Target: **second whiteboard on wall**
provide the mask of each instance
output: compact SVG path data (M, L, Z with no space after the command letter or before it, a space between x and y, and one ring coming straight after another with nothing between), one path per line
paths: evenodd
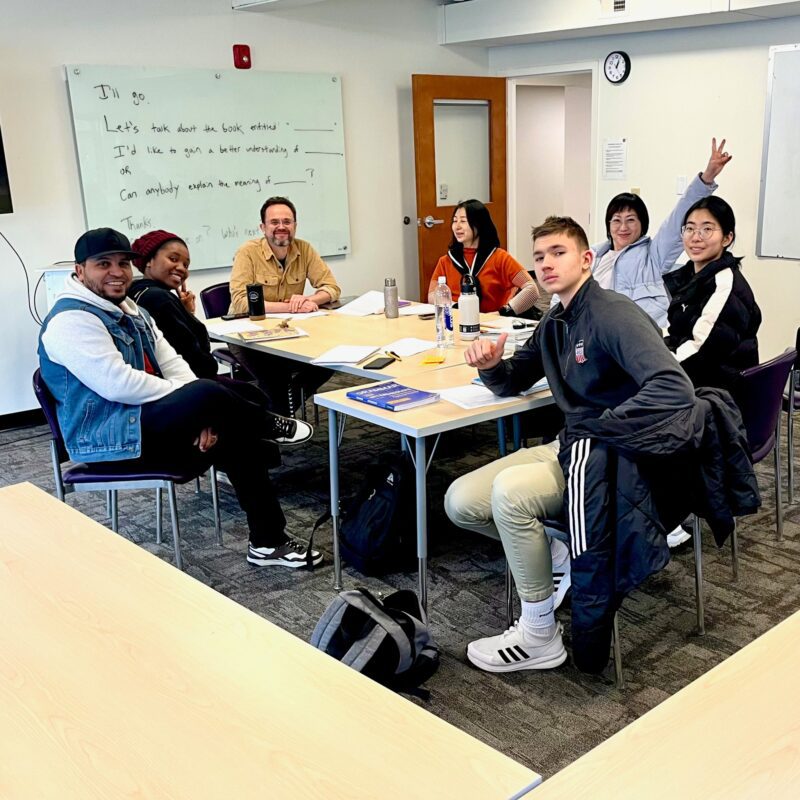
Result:
M298 210L298 236L309 241L324 256L350 253L350 241L340 80L334 75L80 65L70 65L67 72L87 226L117 228L133 239L150 229L162 228L180 235L190 246L193 269L231 265L235 251L246 239L259 236L259 210L265 199L276 194L289 197Z
M800 45L770 47L767 104L766 103L757 243L757 255L765 257L800 259L800 135Z

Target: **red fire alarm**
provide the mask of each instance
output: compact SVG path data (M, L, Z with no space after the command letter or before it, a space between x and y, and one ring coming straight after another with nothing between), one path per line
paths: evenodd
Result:
M251 59L250 48L247 44L233 44L233 56L234 66L238 69L250 69L252 65Z

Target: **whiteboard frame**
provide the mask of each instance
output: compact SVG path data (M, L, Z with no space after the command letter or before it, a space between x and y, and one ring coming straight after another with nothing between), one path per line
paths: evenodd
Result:
M762 145L762 160L759 195L759 204L757 221L756 252L757 257L787 260L800 260L800 252L793 256L786 254L764 253L763 240L764 209L767 187L767 174L769 163L770 138L772 118L773 84L776 55L782 52L800 51L800 43L787 45L771 46L769 52L767 86L765 109L764 130Z

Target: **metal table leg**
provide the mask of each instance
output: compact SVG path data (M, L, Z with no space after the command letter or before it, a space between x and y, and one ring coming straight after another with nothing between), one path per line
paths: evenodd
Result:
M328 409L329 445L330 493L330 506L332 521L333 551L334 567L334 589L339 592L342 588L341 571L341 559L339 549L339 530L340 508L339 487L338 414L334 409Z
M507 455L505 418L497 418L497 425L498 447L500 456L503 457Z
M424 436L415 440L416 507L417 541L419 595L422 608L427 613L427 525L426 462L426 442Z

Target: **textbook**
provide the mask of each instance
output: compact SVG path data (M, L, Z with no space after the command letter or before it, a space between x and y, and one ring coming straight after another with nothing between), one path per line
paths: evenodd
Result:
M272 328L258 328L258 330L252 330L240 331L237 335L245 342L259 342L279 340L303 337L308 335L304 330L286 325L279 325Z
M348 398L384 409L394 411L400 411L436 402L440 394L411 388L391 381L376 385L353 389L346 394Z

